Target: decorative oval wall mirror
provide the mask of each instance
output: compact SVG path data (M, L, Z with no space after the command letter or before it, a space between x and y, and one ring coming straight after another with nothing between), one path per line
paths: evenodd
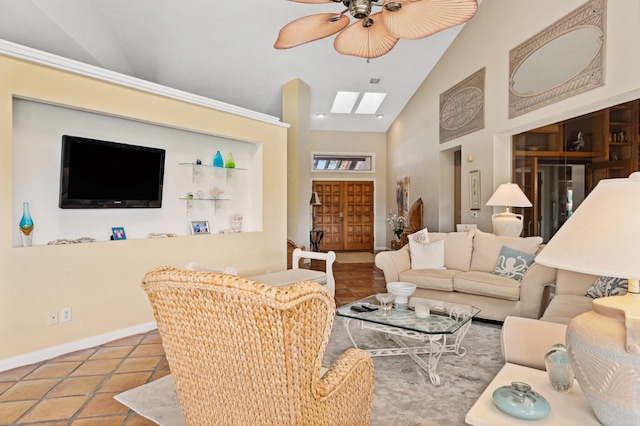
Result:
M606 0L592 0L510 51L509 117L511 118L604 84L604 44L605 34L604 29Z

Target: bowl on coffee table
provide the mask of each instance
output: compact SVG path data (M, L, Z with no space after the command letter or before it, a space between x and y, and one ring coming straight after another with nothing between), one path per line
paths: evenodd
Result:
M412 283L406 282L391 282L387 284L387 291L395 296L394 304L396 309L400 310L404 310L408 309L408 298L414 293L416 289L416 285Z

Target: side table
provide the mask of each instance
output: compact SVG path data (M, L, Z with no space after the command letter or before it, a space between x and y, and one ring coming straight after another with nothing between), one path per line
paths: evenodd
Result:
M581 390L579 384L575 381L571 392L565 394L552 390L546 371L527 367L507 362L488 386L465 417L465 423L476 426L505 425L516 425L529 426L535 424L566 426L577 426L600 425ZM537 421L520 420L504 413L495 406L492 396L495 389L501 386L508 385L515 381L525 382L531 386L533 390L542 395L549 403L551 408L549 416L544 419Z

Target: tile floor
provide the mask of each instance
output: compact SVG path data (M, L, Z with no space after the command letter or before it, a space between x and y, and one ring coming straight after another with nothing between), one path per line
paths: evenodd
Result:
M68 354L43 362L7 371L0 372L0 425L15 425L78 426L85 425L100 426L125 425L129 426L150 425L155 424L136 414L112 398L116 394L162 377L170 373L158 331L154 330L147 333L127 337L96 347ZM336 305L340 306L378 292L385 292L385 283L383 273L371 263L334 263L334 273L336 280ZM311 269L324 269L324 262L313 261Z

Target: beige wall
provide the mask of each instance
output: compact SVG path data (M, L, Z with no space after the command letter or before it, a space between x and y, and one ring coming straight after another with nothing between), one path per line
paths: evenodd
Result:
M287 151L287 174L288 178L286 187L288 204L287 221L287 237L300 246L308 247L309 227L306 218L310 213L309 201L311 196L310 188L301 177L308 176L310 168L308 160L310 141L310 87L303 81L298 78L285 84L282 91L283 99L283 120L291 125L288 130Z
M411 193L422 196L425 203L426 226L432 230L453 231L453 151L462 150L462 223L476 223L485 231L491 231L491 216L495 210L484 205L498 185L509 181L511 176L510 135L628 100L640 98L640 79L636 76L640 65L640 49L637 42L640 38L640 3L635 0L609 0L607 9L606 40L606 82L604 86L558 102L512 119L508 119L509 50L583 4L585 0L543 0L534 2L522 0L490 0L482 3L476 16L468 23L392 126L388 132L388 147L387 206L392 207L394 178L403 173L411 176ZM439 144L439 98L442 93L485 66L486 68L485 101L485 129ZM468 171L481 170L481 208L478 219L471 218L468 196ZM474 158L473 162L466 161L470 153Z
M4 200L0 207L0 353L0 363L49 348L136 326L154 320L146 296L140 288L140 280L145 272L159 265L183 266L194 259L204 265L234 265L242 276L286 268L286 193L280 189L286 185L286 170L281 165L286 156L286 127L223 112L15 59L0 55L0 197ZM20 218L13 215L12 148L12 96L21 97L140 120L178 128L260 143L263 150L263 232L156 239L135 239L125 241L56 246L12 247L12 234ZM47 311L73 306L73 320L67 323L47 326Z
M310 172L308 176L308 185L310 189L312 180L366 180L374 182L375 200L374 249L386 249L387 241L391 241L392 233L390 228L386 224L386 215L385 211L387 190L386 137L385 133L361 132L317 131L311 131L311 152L348 153L373 153L375 157L375 171L370 173L360 172L344 172L340 173L324 172ZM308 157L306 160L309 165L312 159ZM309 221L309 212L306 220Z

